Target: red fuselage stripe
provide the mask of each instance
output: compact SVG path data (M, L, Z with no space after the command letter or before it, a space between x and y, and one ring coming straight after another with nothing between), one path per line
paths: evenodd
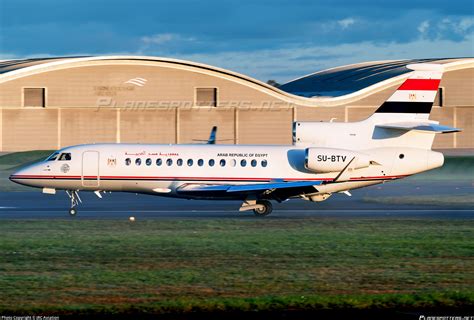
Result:
M440 79L408 79L396 90L430 90L434 91L438 90Z
M175 180L188 181L192 180L203 181L207 181L211 180L216 181L261 181L265 182L278 180L289 181L331 181L335 178L252 178L230 177L169 177L147 176L84 176L83 179L117 179L132 180L136 179L157 180ZM53 175L12 175L11 179L72 179L70 180L78 179L82 179L82 176ZM383 179L394 179L406 177L408 175L398 175L396 176L382 176L360 177L353 177L349 179L351 180Z

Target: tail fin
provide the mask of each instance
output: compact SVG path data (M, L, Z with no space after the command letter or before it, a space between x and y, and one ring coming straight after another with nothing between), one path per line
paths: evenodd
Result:
M372 138L378 139L380 144L388 146L426 148L427 149L431 148L434 140L435 134L458 132L460 129L439 125L439 122L428 119L437 93L443 71L443 66L435 64L413 64L406 67L414 71L386 102L382 104L370 118L376 129ZM379 141L386 141L384 144Z
M406 67L414 71L404 83L397 89L393 95L376 110L376 114L386 113L393 114L410 114L419 119L422 118L427 119L429 115L436 96L443 72L443 66L438 64L411 64Z

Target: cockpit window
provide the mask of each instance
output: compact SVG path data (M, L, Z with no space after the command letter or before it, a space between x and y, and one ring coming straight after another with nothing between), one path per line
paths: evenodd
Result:
M55 161L57 158L59 154L59 152L55 152L47 158L46 161Z
M71 160L71 153L61 153L58 159L60 161L67 161Z

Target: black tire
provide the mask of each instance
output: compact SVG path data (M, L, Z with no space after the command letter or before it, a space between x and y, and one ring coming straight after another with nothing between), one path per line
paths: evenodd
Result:
M70 216L76 216L77 212L78 211L74 208L71 208L69 211Z
M261 217L269 215L271 213L273 208L271 202L266 200L260 200L255 203L262 205L263 205L263 208L255 209L253 210L255 215Z

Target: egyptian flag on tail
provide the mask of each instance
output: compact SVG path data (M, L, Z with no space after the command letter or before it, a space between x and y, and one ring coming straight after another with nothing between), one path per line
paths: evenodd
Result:
M438 64L412 64L407 66L408 69L414 70L409 77L397 90L393 95L376 110L376 113L406 113L429 114L436 96L443 72L443 66Z

